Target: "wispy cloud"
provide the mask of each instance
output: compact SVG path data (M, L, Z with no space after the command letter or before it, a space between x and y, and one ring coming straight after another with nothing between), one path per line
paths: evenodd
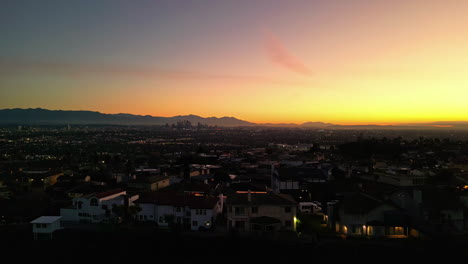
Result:
M283 44L278 38L277 36L270 31L264 30L264 39L265 49L270 60L275 63L279 65L297 73L305 75L309 75L313 72L298 58L289 52Z
M101 64L103 65L75 63L44 61L6 58L0 58L0 75L5 75L28 73L36 73L60 75L64 75L74 77L84 75L114 76L127 77L150 78L156 78L174 80L202 80L213 80L245 82L265 83L283 85L303 85L304 83L293 81L283 80L261 76L249 75L219 74L176 69L169 69L153 67L137 67L121 65L115 65Z

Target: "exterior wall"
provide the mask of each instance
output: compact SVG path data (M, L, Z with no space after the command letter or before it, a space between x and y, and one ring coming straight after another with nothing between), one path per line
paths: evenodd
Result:
M157 223L160 226L168 226L168 223L165 218L166 215L174 215L174 209L172 206L160 205L156 205L149 203L141 203L139 204L138 204L142 210L135 216L135 219L139 221L149 221Z
M363 225L364 226L365 226L368 220L367 215L359 214L345 214L341 208L340 210L340 225L339 232L341 232L347 235L364 235Z
M141 211L137 213L137 214L135 217L136 220L141 221L146 221L157 222L157 219L159 218L155 218L155 210L157 210L157 206L156 208L155 205L151 204L138 204L141 209Z
M339 211L340 217L340 224L337 231L347 235L362 236L384 236L388 233L384 226L374 226L372 227L365 225L369 222L373 221L377 221L384 222L384 213L387 211L396 209L392 206L384 204L372 210L366 214L345 214L341 207Z
M251 230L250 223L250 219L255 217L266 216L275 218L281 220L281 227L290 230L295 231L296 229L295 216L296 218L296 206L264 205L229 205L228 210L227 219L228 217L228 228L236 227L236 221L244 221L245 231ZM252 207L257 207L257 213L252 212ZM290 207L290 212L286 212L286 207ZM287 223L291 223L289 227L286 226Z
M56 221L48 224L34 223L33 226L33 233L51 233L57 230L61 229L60 219Z
M207 229L211 227L213 223L215 218L212 209L190 209L191 215L191 230L200 230L198 229L203 228Z
M166 216L172 216L174 217L173 221L176 223L182 224L186 221L190 221L190 230L199 230L200 227L206 228L210 228L216 218L217 214L221 212L219 204L212 209L191 209L187 207L176 207L169 205L138 204L142 210L134 217L140 221L151 221L155 222L160 226L167 226L170 224L167 221ZM180 208L178 213L177 208Z
M384 221L384 214L386 211L395 210L396 208L392 206L385 204L384 204L370 211L367 215L367 221Z
M159 225L160 226L167 226L170 224L166 221L165 216L170 216L174 215L174 210L173 206L167 205L159 205L157 207L155 219Z
M79 220L78 214L78 210L73 208L61 208L60 211L60 216L62 217L62 221L78 222Z
M115 205L124 205L125 197L120 193L105 198L99 199L93 197L87 198L81 197L73 199L73 205L75 209L67 208L61 209L61 214L64 218L65 221L86 222L97 223L109 218L112 214L112 207ZM97 203L96 205L91 205L91 200L96 199ZM79 206L81 203L81 208Z
M385 227L383 226L368 226L366 232L367 230L367 235L375 237L384 237L386 234Z
M298 190L300 189L300 185L298 181L280 181L279 186L280 189L283 190Z

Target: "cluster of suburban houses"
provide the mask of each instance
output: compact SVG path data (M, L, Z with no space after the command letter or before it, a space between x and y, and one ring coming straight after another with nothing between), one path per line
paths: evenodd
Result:
M229 175L231 180L227 182L215 182L209 166L193 165L187 179L148 172L144 178L130 179L127 184L128 188L89 188L85 190L74 188L66 192L73 202L67 207L61 208L59 216L40 217L32 222L35 234L49 234L55 230L78 223L85 224L107 223L121 220L123 216L116 208L124 208L127 214L129 207L138 208L130 216L135 222L154 223L159 227L179 226L185 230L200 231L222 226L224 230L235 230L241 232L263 232L296 231L301 214L315 214L321 216L329 229L344 236L401 238L426 236L438 234L462 234L468 232L468 194L461 189L455 192L445 186L435 186L426 184L432 172L428 170L413 170L401 167L381 166L369 174L366 170L350 166L341 168L343 178L338 180L333 172L337 167L324 162L290 163L269 163L264 174L258 173L243 176Z

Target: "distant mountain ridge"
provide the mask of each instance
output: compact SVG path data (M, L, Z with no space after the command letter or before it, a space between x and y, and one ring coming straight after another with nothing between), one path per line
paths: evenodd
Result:
M29 108L27 109L16 108L12 109L0 109L0 125L62 125L66 124L85 125L155 125L175 124L179 121L188 120L194 127L199 123L206 125L227 127L248 126L279 127L304 128L327 129L432 129L436 128L441 129L459 129L468 130L468 121L441 121L426 123L410 123L395 125L377 125L373 124L365 125L339 125L330 123L318 122L308 122L301 124L286 123L278 124L269 123L259 124L250 122L232 117L202 117L195 115L182 115L170 117L162 117L146 115L136 115L123 113L115 114L106 114L94 111L78 110L51 110L39 108Z
M79 124L83 125L87 124L132 125L158 125L173 124L186 119L196 126L199 122L206 125L228 126L251 126L256 124L232 117L208 117L206 118L194 115L167 117L163 117L144 115L146 116L120 113L121 114L104 114L99 112L89 111L57 110L50 110L39 108L34 108L24 109L17 108L13 109L6 109L0 110L0 124L50 125L63 124Z

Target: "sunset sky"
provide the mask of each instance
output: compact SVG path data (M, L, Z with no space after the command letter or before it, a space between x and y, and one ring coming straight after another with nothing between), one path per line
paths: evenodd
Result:
M89 110L107 113L125 113L160 116L170 116L192 114L208 117L232 116L256 123L298 123L317 121L345 124L372 124L468 120L468 1L462 0L322 0L242 0L94 1L37 1L7 0L0 3L0 108L40 108L70 110Z

